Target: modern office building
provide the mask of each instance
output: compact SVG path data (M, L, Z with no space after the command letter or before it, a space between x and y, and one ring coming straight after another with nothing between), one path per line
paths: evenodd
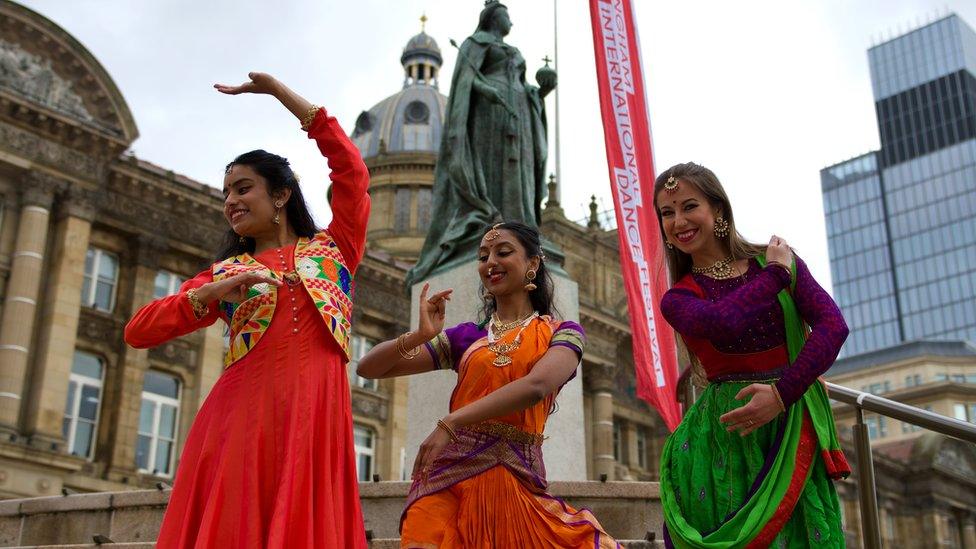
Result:
M823 169L821 175L834 294L852 330L841 356L850 356L913 340L955 340L976 341L976 32L959 17L953 14L869 49L868 53L881 145L880 149Z

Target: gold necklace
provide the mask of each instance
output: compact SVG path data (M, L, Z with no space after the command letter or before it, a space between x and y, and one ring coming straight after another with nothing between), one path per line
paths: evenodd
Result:
M534 312L520 320L521 324L521 328L512 341L508 343L501 343L497 341L499 335L496 333L494 325L494 318L489 322L488 339L488 349L497 355L491 363L497 367L503 367L512 363L512 359L508 354L518 349L522 341L522 333L532 320L538 316L538 312Z
M736 272L732 265L735 259L731 255L726 258L718 261L708 267L702 267L692 268L692 272L695 274L699 274L708 276L712 278L721 280L731 278L735 276Z
M500 336L505 333L517 327L524 322L527 318L536 312L532 311L517 319L507 323L501 322L496 313L493 313L490 324L492 331L496 336Z

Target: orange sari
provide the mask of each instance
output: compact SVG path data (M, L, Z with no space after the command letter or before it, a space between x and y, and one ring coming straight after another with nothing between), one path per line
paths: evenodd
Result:
M434 462L429 476L414 480L401 522L401 547L414 549L535 548L616 548L620 546L602 528L596 518L587 510L576 510L546 492L547 485L541 451L542 433L556 397L554 393L541 402L527 409L458 430L459 441L451 443ZM546 316L534 320L524 329L520 347L509 354L513 363L500 367L493 364L496 354L488 349L485 330L471 323L463 324L444 332L426 346L437 364L457 370L459 378L449 406L453 411L479 399L504 385L527 375L550 347L564 345L582 354L583 330L575 323L554 321ZM516 329L501 339L506 343L515 338Z

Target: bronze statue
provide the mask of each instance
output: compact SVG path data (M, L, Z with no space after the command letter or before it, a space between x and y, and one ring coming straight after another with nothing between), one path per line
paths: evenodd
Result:
M474 258L477 244L487 225L504 220L520 221L536 228L541 220L540 205L546 194L547 125L543 98L556 87L556 73L546 65L535 74L539 87L529 84L525 77L526 63L519 50L503 41L512 26L507 7L496 0L488 0L480 15L477 30L460 45L451 85L433 191L433 219L418 261L407 277L407 287L421 281L439 267Z

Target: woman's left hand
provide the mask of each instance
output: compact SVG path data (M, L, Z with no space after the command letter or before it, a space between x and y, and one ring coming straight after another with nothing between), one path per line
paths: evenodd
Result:
M231 86L223 84L214 84L214 88L223 94L235 95L243 93L269 94L273 95L278 91L279 83L274 77L266 73L258 72L250 72L248 75L249 81L237 86Z
M752 397L748 403L741 407L726 413L719 418L722 423L727 425L727 431L738 430L742 437L749 434L778 416L781 412L779 401L773 392L774 388L770 385L759 383L754 383L744 388L735 396L735 400L741 400L749 396Z
M423 442L419 448L418 452L414 465L411 478L416 479L421 477L425 477L429 474L435 458L439 456L451 441L450 436L447 431L439 427L435 427L433 431Z

